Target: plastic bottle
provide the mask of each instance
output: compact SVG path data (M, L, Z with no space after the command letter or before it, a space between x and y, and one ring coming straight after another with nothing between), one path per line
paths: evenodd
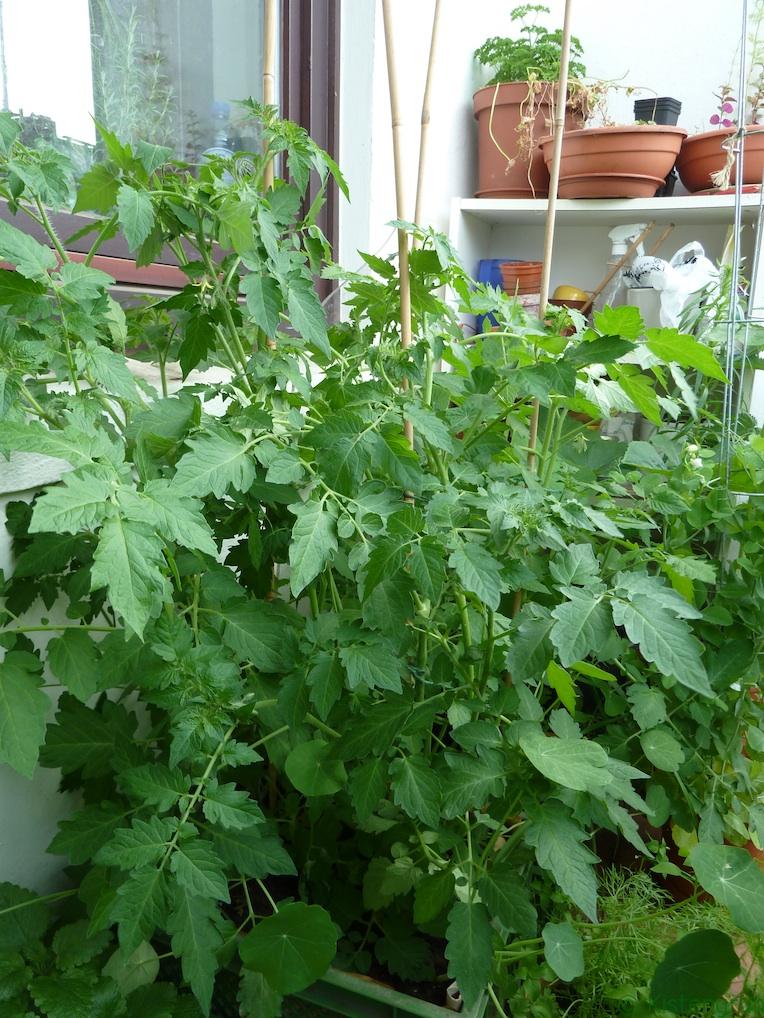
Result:
M618 263L634 240L646 229L646 224L638 223L615 227L608 234L612 244L611 254L607 264L608 270ZM624 265L618 270L595 302L595 309L600 310L606 306L614 307L626 302L626 287L623 274ZM644 253L641 243L634 252L635 257Z
M230 137L230 106L227 102L215 101L212 106L212 118L214 134L213 145L203 152L203 157L220 157L227 158L233 155Z

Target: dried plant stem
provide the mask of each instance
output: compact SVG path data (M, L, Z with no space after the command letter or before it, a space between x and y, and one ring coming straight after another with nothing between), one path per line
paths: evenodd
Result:
M565 117L569 60L571 38L572 0L566 0L562 35L558 100L555 106L553 158L550 173L540 297L540 315L543 319L548 301L556 215L558 189ZM529 429L529 434L527 464L530 469L535 471L537 460L536 453L540 408L539 400L534 398Z
M405 208L401 134L401 121L395 65L395 54L391 7L391 0L383 0L382 5L391 116L396 206L396 213L399 220L406 219ZM397 231L398 244L400 292L401 336L401 347L407 351L411 344L411 306L408 235L405 229L399 227ZM404 433L411 447L413 447L413 426L407 419L404 423Z
M417 225L421 225L422 208L430 119L430 101L437 44L437 38L440 16L441 0L435 0L427 72L421 115L420 138L414 221Z
M275 101L275 67L276 45L276 14L277 0L264 0L263 45L262 101L264 105L273 105ZM263 174L263 186L266 191L273 186L274 178L273 158L266 163Z

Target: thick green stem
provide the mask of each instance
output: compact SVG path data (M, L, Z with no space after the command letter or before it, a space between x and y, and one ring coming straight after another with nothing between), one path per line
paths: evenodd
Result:
M89 250L84 260L83 264L89 266L103 243L107 235L113 228L119 219L116 213L107 220L105 220L93 244Z
M74 896L78 893L78 888L74 888L66 890L52 893L42 896L35 897L4 908L0 910L0 917L19 910L45 902L53 902Z
M425 355L425 376L423 385L422 398L423 402L426 406L430 406L432 402L433 381L434 371L434 360L429 348Z
M490 677L492 664L494 645L494 628L495 614L492 609L486 608L486 634L482 670L482 685L484 687Z
M227 730L209 759L206 767L182 814L176 831L168 844L160 865L160 870L163 869L177 844L180 834L202 794L205 786L211 775L228 741L235 730L236 725L232 724Z
M52 223L49 218L44 206L38 198L34 198L35 204L38 211L40 222L51 241L61 261L65 263L71 261L62 244Z
M456 590L455 595L460 614L462 637L464 647L465 657L467 657L473 645L472 640L471 626L466 598L464 594L461 590ZM470 685L474 686L475 675L474 664L467 662L467 674Z

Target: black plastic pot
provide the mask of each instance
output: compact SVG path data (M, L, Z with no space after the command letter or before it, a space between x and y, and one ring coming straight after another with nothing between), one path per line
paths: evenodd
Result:
M654 124L676 126L682 105L679 100L667 97L636 100L634 104L634 116L636 121L654 122Z

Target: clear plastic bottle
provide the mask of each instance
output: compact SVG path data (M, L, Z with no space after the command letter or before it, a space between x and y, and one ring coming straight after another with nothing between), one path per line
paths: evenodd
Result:
M203 157L219 157L230 158L233 154L230 137L230 106L227 102L215 101L212 106L212 119L214 135L213 145L203 152Z
M607 264L608 270L618 263L633 242L646 228L646 224L641 223L617 226L608 233L612 246L610 257ZM595 302L595 309L600 310L606 306L614 307L626 302L626 287L623 272L626 265L622 265L618 270ZM635 257L644 253L641 243L634 252Z

